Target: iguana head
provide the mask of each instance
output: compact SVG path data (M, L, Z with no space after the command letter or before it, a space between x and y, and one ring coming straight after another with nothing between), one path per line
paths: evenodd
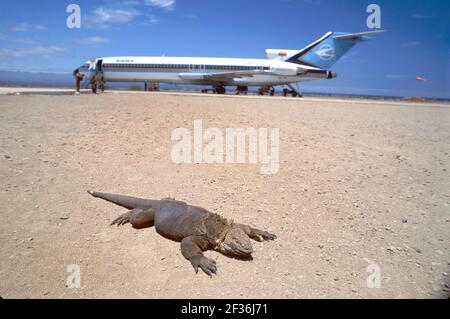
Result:
M250 239L245 232L241 229L236 227L232 227L227 233L223 241L219 244L218 249L221 253L242 258L250 258L253 251Z

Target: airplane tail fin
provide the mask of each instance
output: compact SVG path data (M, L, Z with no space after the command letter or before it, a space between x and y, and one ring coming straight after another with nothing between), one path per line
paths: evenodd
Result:
M324 69L329 69L356 44L360 42L370 40L370 36L385 32L385 30L376 30L378 31L373 31L354 33L329 32L319 39L307 46L296 54L285 60L287 62Z

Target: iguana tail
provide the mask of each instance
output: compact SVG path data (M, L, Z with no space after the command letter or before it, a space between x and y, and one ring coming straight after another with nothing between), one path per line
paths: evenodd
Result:
M111 194L97 192L91 191L87 192L94 197L102 199L120 206L131 210L137 208L147 208L151 207L155 205L157 201L131 197L127 196Z

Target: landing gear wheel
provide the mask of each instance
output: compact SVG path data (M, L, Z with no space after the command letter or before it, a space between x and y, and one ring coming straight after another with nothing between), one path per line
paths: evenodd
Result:
M236 91L236 95L240 95L241 93L247 95L248 89L248 87L246 86L237 86Z
M220 85L216 85L214 88L214 93L217 94L226 94L226 88L224 86Z

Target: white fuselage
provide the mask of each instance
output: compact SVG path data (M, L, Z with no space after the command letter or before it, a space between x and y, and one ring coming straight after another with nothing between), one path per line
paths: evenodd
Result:
M107 82L149 82L183 84L202 84L207 85L217 83L224 85L248 86L279 85L330 77L329 71L304 66L300 69L297 64L285 62L279 60L263 59L208 58L184 57L113 57L98 59L81 68L80 71L93 73L102 71ZM245 72L257 72L257 74L245 76ZM215 77L208 78L209 74Z

